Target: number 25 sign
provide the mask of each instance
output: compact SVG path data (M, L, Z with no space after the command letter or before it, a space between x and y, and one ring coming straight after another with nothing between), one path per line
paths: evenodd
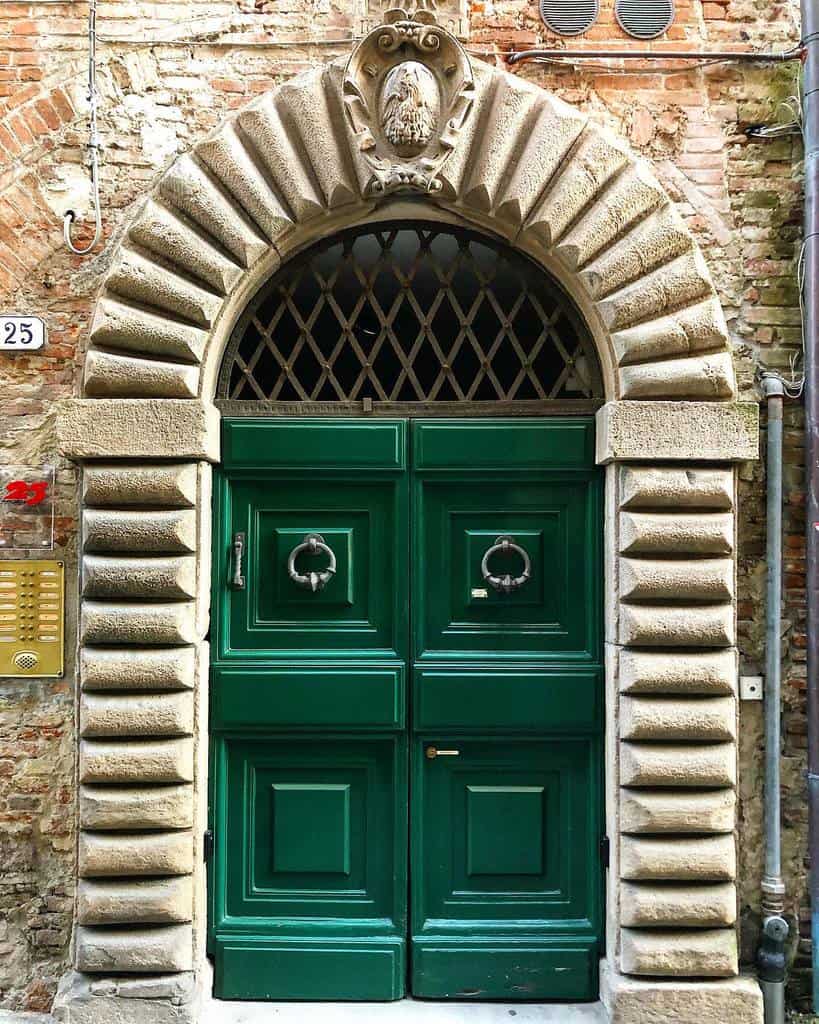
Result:
M44 321L40 318L32 316L12 315L0 315L0 353L7 351L31 351L43 348L46 340L46 326Z

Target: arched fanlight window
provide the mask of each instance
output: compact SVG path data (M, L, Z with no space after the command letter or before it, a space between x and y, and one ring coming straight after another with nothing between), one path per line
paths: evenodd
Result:
M490 414L562 409L585 412L600 405L602 398L601 376L592 340L574 305L559 285L531 260L511 248L475 232L440 224L408 222L355 228L324 240L289 261L260 289L238 321L224 356L216 398L233 413L267 409L270 413L360 412L475 411Z

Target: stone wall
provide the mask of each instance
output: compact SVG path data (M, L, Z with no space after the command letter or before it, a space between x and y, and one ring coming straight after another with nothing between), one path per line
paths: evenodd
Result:
M742 129L750 123L791 120L787 99L796 92L796 66L645 67L625 74L593 63L582 67L524 64L516 73L558 94L619 134L650 160L703 249L730 324L742 397L754 397L756 366L787 368L801 341L795 267L799 242L801 150L797 139L749 143ZM62 242L61 217L68 206L81 213L80 244L89 241L87 174L83 166L86 3L5 3L0 34L0 287L3 310L39 314L49 321L50 343L40 356L0 356L0 449L3 463L41 464L55 461L52 401L78 392L89 321L114 245L106 244L84 259L69 255ZM103 141L102 198L106 240L115 239L130 210L172 161L215 128L230 112L297 72L349 51L358 16L351 0L191 0L183 4L99 0L98 53ZM44 1010L67 960L74 864L74 712L73 657L64 680L55 683L0 680L0 1006ZM804 904L805 817L802 454L799 402L786 409L786 584L785 833L790 912ZM710 48L788 48L798 40L798 2L677 0L678 16L663 45ZM757 462L742 468L739 508L739 640L745 673L761 672L764 654L764 467ZM742 704L741 725L739 880L744 952L753 955L759 910L762 706ZM469 46L473 54L501 64L503 51L548 43L534 1L473 2ZM76 604L76 480L71 466L60 465L55 556L67 559L70 648ZM622 41L609 0L602 0L599 24L572 47ZM791 987L795 999L807 992L805 941Z

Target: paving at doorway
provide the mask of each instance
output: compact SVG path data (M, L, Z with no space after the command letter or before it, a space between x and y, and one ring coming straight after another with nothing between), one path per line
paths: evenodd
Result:
M303 1024L315 1021L321 1024L363 1024L370 1021L374 1024L607 1024L608 1017L601 1003L587 1004L524 1004L433 1002L406 999L391 1003L264 1003L211 1000L204 1008L199 1024Z

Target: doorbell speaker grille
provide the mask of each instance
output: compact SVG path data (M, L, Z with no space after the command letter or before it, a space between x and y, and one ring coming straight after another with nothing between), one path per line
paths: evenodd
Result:
M618 21L623 30L632 37L646 40L655 38L665 33L674 21L675 13L674 0L616 0L615 13Z
M568 36L580 35L588 30L597 20L599 13L599 0L574 0L568 3L564 0L540 0L540 11L542 19L548 28L559 35Z

